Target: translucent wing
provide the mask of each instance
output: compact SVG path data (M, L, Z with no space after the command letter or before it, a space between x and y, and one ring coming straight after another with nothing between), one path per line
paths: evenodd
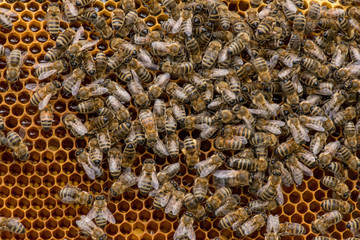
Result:
M86 216L85 219L86 222L88 222L95 218L97 214L97 212L95 208L92 208Z
M334 92L330 89L325 88L315 91L320 95L327 96L331 96L333 93Z
M179 18L175 23L172 29L172 32L170 33L174 34L178 33L180 31L182 22L183 22L183 18L180 16Z
M152 186L156 189L160 188L159 187L159 182L156 175L156 172L154 172L151 174Z
M144 62L140 61L138 61L140 65L141 65L148 69L155 71L159 69L159 66L153 63Z
M297 128L292 124L291 123L289 127L292 134L294 138L299 145L299 142L300 144L299 139L301 140L303 138L299 135L302 133L299 133Z
M41 73L38 78L40 80L46 79L47 78L56 73L57 73L57 70L53 69L51 70L50 70L46 72Z
M294 1L288 0L284 0L286 1L282 2L283 6L285 7L290 11L294 13L298 12L297 11L297 6L292 2Z
M327 119L327 117L321 116L306 116L312 120L316 120L321 122L325 122Z
M19 15L15 12L7 9L7 12L6 10L5 14L10 17L15 17ZM1 8L4 9L6 8Z
M243 144L247 144L248 143L247 139L243 136L233 136L233 139L235 139Z
M292 174L294 180L297 186L301 185L303 180L303 174L301 169L296 166L292 165L289 165L289 168Z
M271 126L265 125L266 126L262 126L261 128L270 132L274 134L279 135L281 134L281 129L275 126Z
M81 84L81 80L78 80L72 88L72 94L73 96L77 95L77 94L79 91Z
M65 204L70 204L75 203L75 199L74 199L69 196L67 196L63 198L62 197L61 202L63 202Z
M313 130L321 132L325 132L325 130L320 124L312 122L313 123L309 123L303 124L308 128L313 129Z
M48 67L53 65L53 62L45 62L47 63L42 63L36 64L32 67L35 69L37 69L41 67Z
M40 102L38 107L40 111L41 110L44 109L50 100L52 96L52 94L47 94L49 95L46 95L44 99Z
M131 99L131 97L129 93L118 84L114 85L116 86L116 92L119 93L117 94L121 96L121 99L127 102L129 102Z
M174 216L177 216L179 213L182 205L182 201L173 196L170 200L165 209L165 213L167 214L170 213Z
M92 91L91 95L93 96L97 96L102 95L108 92L108 89L99 85L96 90Z
M312 151L316 156L319 152L320 154L321 148L321 142L319 137L315 137L317 138L313 139L313 147Z
M164 143L159 139L157 139L157 141L154 146L153 149L157 149L155 151L159 154L166 156L168 156L171 154L168 151L168 150Z
M305 175L309 176L313 176L313 172L306 166L300 162L298 160L298 165L301 170L303 171Z
M275 55L269 60L268 65L269 70L271 70L275 67L278 62L279 58L279 55L277 54Z
M202 170L200 174L200 177L205 177L212 173L212 172L216 170L217 166L215 165L211 165L207 167Z
M270 113L274 116L276 116L278 111L279 111L280 107L279 105L275 103L271 104L266 101L265 100L265 104Z
M155 50L166 51L168 50L167 46L168 48L168 44L165 43L160 41L156 41L151 43L152 48L157 49Z
M270 122L280 127L281 127L285 126L285 122L278 120L269 120L269 122Z
M163 207L165 207L168 203L171 196L170 192L169 194L167 194L163 197L160 199L160 205Z
M197 169L205 166L212 160L210 159L206 159L208 160L201 161L194 166L195 169Z
M94 180L95 178L95 174L96 176L94 169L90 168L87 164L82 162L83 163L81 163L86 173L91 180Z
M257 194L258 197L264 190L266 190L270 185L270 181L269 181L259 189L256 194Z
M308 130L303 127L300 125L299 128L301 132L301 133L303 136L305 140L305 141L309 142L310 140L310 138L308 134Z
M100 40L97 40L93 41L89 41L84 44L81 48L80 50L83 51L88 49L96 45L99 41Z
M78 11L76 7L68 0L64 0L63 2L65 3L68 8L70 12L73 16L77 16L78 15Z
M153 63L152 57L151 56L147 50L140 49L140 50L137 56L139 58L137 59L145 63Z
M248 109L251 114L259 115L260 116L264 117L268 116L268 112L266 110L260 109L249 109L251 108Z
M160 189L154 189L150 191L149 194L150 197L154 197L159 193Z
M88 131L87 129L81 122L77 123L73 122L71 122L69 123L72 128L80 135L85 135Z
M272 232L277 233L279 230L279 219L278 215L272 216L274 215L269 215L268 218L267 225L266 229L267 233L271 233Z
M227 69L213 69L210 75L209 76L210 78L214 78L221 77L225 76L229 74L229 70Z
M281 184L279 184L279 186L277 188L277 194L276 199L279 204L279 205L283 205L284 203L284 197L283 192L281 186Z
M232 178L237 171L235 170L218 170L213 173L213 175L214 183L222 187L226 186L226 184L225 184L227 179Z
M116 221L113 215L109 209L107 208L106 208L102 211L104 211L104 214L107 221L114 224L116 223Z
M186 24L187 27L184 28L184 32L186 36L191 36L192 34L192 18L189 18L185 21L187 21Z
M219 57L218 62L220 63L225 62L228 58L228 50L227 48L223 48L219 55Z

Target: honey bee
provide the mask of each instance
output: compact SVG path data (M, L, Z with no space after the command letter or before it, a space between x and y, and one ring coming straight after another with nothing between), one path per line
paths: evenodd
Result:
M306 40L304 44L304 51L308 54L314 58L318 59L321 63L325 63L327 62L327 58L325 54L322 49L318 46L311 40Z
M111 15L112 27L115 31L120 30L122 27L124 23L125 18L125 14L123 10L118 8L114 10Z
M343 162L351 169L357 171L360 169L360 161L358 157L356 155L352 154L350 150L346 147L342 145L338 148L338 150L336 154L339 156L340 156L342 162Z
M165 130L167 135L171 135L171 134L175 133L175 132L177 128L177 122L173 115L173 109L170 107L169 106L166 110L166 117ZM185 112L184 113L185 115Z
M312 129L316 131L325 132L325 130L322 125L322 122L326 121L327 119L326 117L316 116L312 116L300 115L299 118L300 123L306 127L310 129Z
M80 235L86 238L92 237L91 238L91 239L96 240L105 240L107 237L106 232L105 234L104 230L97 226L96 225L93 221L87 221L87 220L86 216L82 215L80 220L77 220L76 223L79 227L81 230Z
M283 193L281 187L281 172L278 170L273 170L272 175L270 175L268 181L265 185L261 187L257 193L257 196L258 194L260 200L264 201L268 201L275 200L275 198L279 205L283 205L284 199Z
M275 149L275 154L281 157L284 157L290 154L295 151L299 148L299 146L293 138L292 138L282 143Z
M216 153L204 161L201 161L194 166L195 169L197 169L197 173L201 176L199 177L205 177L212 173L216 170L222 165L226 158L222 153Z
M262 227L266 224L267 217L266 216L263 212L262 214L258 214L245 221L238 229L234 229L238 231L241 236L245 236L249 235Z
M232 106L233 106L236 104L237 100L236 94L232 91L230 87L226 82L222 81L220 81L215 85L215 89L222 97L225 102Z
M155 161L151 159L146 159L143 164L141 174L138 180L138 187L141 194L145 195L150 192L151 188L158 189L159 187L159 182L156 175L156 168Z
M220 150L239 150L243 148L247 142L246 138L242 136L234 136L230 137L230 136L228 137L218 137L216 138L214 143L216 148Z
M113 136L109 134L109 130L106 128L101 128L103 129L98 129L96 132L96 137L98 141L100 149L105 153L107 154L111 146L112 142ZM113 130L112 134L114 132ZM120 125L119 126L120 128Z
M218 223L219 228L224 229L230 228L230 227L242 224L245 221L250 217L252 213L250 209L247 207L241 207L227 214L220 220L219 225Z
M287 222L283 223L280 223L279 228L279 232L281 236L296 235L304 235L306 234L306 230L303 226L298 223L292 223Z
M318 159L319 161L319 166L323 168L327 166L331 163L332 159L333 158L340 147L340 142L338 141L334 141L336 142L331 142L326 145L325 144L324 151L321 153L320 154Z
M320 152L324 147L326 143L327 137L328 135L326 133L320 132L316 132L310 143L310 150L313 154L318 155Z
M344 91L338 91L340 92L336 92L329 101L324 104L323 108L325 112L326 116L327 114L331 119L334 114L334 113L338 112L338 111L340 107L346 100L348 96L348 94Z
M86 133L88 133L88 129L86 127L76 115L72 114L68 113L70 114L65 114L62 119L65 126L74 136L82 138Z
M197 90L192 84L185 84L184 86L184 90L192 108L197 112L202 112L206 109L206 105L202 98L201 97L200 93Z
M253 213L258 213L267 211L271 211L277 207L278 205L276 201L277 200L268 201L254 200L249 202L248 207L249 211Z
M346 181L344 180L348 179L348 170L343 163L335 162L331 162L327 167L328 170L333 173L335 177L341 181Z
M333 199L326 199L321 202L321 207L326 211L332 211L336 210L340 212L342 214L347 214L351 213L354 209L354 205L348 202L343 200Z
M95 131L104 127L109 124L110 119L105 116L97 116L88 121L84 124L88 130L88 131L90 134L95 132Z
M89 153L90 161L92 161L95 165L99 166L102 160L103 156L103 154L100 148L99 147L98 142L96 138L90 138L88 143L89 147Z
M281 181L284 186L289 187L294 183L294 182L293 178L291 174L281 161L272 161L271 164L272 169L277 170L281 172Z
M340 196L341 198L346 199L349 197L350 193L350 191L347 185L343 182L334 177L329 176L325 176L321 179L321 183L325 185L327 187L333 190L336 194Z
M44 130L46 131L50 130L51 127L53 122L53 112L52 108L50 104L47 104L44 109L40 111L40 117L39 115L41 125Z
M78 94L81 84L86 74L79 68L77 68L73 70L72 74L67 77L62 84L63 85L63 89L65 93L70 93L74 96Z
M317 219L312 222L311 227L311 228L314 233L317 233L322 232L320 233L325 234L329 235L327 228L331 226L332 225L336 224L342 220L342 215L339 211L335 210L334 211L326 213Z
M212 125L213 125L213 118L209 116L198 115L192 116L194 115L190 115L185 118L184 124L185 128L190 130L195 129L203 130L203 129L207 128Z
M315 105L319 103L321 99L322 98L318 95L311 95L305 100L301 102L300 103L300 110L305 114L309 113L310 112L310 108Z
M78 149L75 154L77 162L83 167L88 177L92 180L93 180L96 178L101 178L103 175L103 170L101 167L97 166L92 162L90 160L89 153L84 149Z
M246 186L250 185L251 181L250 173L248 171L242 170L218 170L213 173L213 177L215 185L222 186L230 187L241 186Z
M51 3L48 8L47 11L45 18L46 24L47 24L47 28L49 32L52 37L56 37L58 34L60 28L60 24L61 12L58 4L56 3Z
M128 189L133 186L137 183L137 178L134 173L132 173L130 168L128 168L121 174L117 181L113 183L110 189L110 193L109 191L110 196L115 197L116 197L122 194Z
M182 148L182 152L185 156L186 162L189 167L192 168L198 163L199 163L199 159L200 149L199 142L196 140L188 136L184 139L184 148Z
M25 234L26 230L24 226L20 221L21 220L17 218L7 217L0 217L0 231L6 231L11 232L17 234Z
M137 45L145 45L149 46L153 42L162 40L164 36L163 35L160 31L154 31L156 30L152 31L145 36L143 36L140 34L134 34L133 38L132 36L133 43L134 43Z
M13 25L11 18L12 17L17 17L18 15L17 13L10 10L6 8L0 8L0 25L4 27L5 29L10 30L12 29Z
M205 207L206 211L211 212L213 212L220 207L225 200L230 197L231 197L232 192L230 188L225 187L219 188L221 189L216 190L215 194L206 200Z
M336 125L340 125L340 126L345 124L346 122L350 121L356 117L356 111L354 107L348 107L341 111L334 114L333 121L335 124Z
M166 166L161 170L157 173L157 177L160 185L162 185L167 181L171 179L175 176L177 175L177 174L180 170L180 164L178 163L174 163Z
M250 140L250 143L256 147L265 147L274 146L276 145L278 141L276 136L273 134L272 133L256 132L252 137Z
M218 217L222 217L226 215L231 212L235 211L239 206L240 199L238 195L233 194L233 195L226 199L222 204L216 211L215 209L215 216Z
M105 197L106 196L101 195L97 196L96 195L93 205L92 209L90 210L85 219L87 219L84 221L90 221L95 218L95 222L97 226L103 229L107 225L107 221L114 224L116 221L114 217L110 211L107 207L107 201Z
M161 71L175 75L185 75L189 74L193 71L194 67L193 63L189 62L181 62L176 64L168 61L167 62L163 62L160 67Z
M100 33L103 39L107 40L111 38L113 34L112 28L107 24L105 18L98 16L98 17L92 20L92 22L96 31Z
M360 233L359 234L360 226L360 218L354 218L356 219L352 219L347 223L346 227L349 228L355 237L359 237Z
M43 110L49 102L52 96L56 95L60 89L61 87L60 83L58 81L54 81L49 83L48 83L36 91L32 96L30 100L30 103L34 106L39 106L39 110ZM37 84L27 84L26 87L29 90L35 90L37 86L35 85Z
M110 148L108 152L108 159L109 169L110 175L114 178L118 179L121 173L121 159L122 155L120 150L118 148L114 147L115 148Z
M194 214L193 214L189 212L185 212L181 218L180 219L180 223L177 228L174 234L174 239L178 239L182 236L187 236L189 240L196 240L196 238L195 231L193 227L194 221Z
M133 79L132 80L128 82L127 86L130 93L134 99L135 103L139 106L143 108L147 107L149 104L149 98L145 91L144 90L138 78L136 73L132 70Z
M118 99L119 101L124 102L129 102L131 98L130 94L122 87L121 86L121 85L114 81L109 80L111 79L106 79L103 83L102 85L107 88L108 92ZM112 100L108 100L111 102L112 102Z
M179 151L179 139L177 134L175 133L172 134L167 136L166 139L166 146L171 158L175 158L178 157Z
M205 198L208 190L209 184L208 180L206 178L202 177L197 177L195 180L194 185L192 189L194 195L196 200L199 202L202 202Z
M285 158L285 162L286 166L290 169L293 179L297 186L301 185L303 181L304 175L304 174L308 176L313 176L313 175L312 171L298 160L297 156L291 155L290 156Z
M258 57L254 59L253 64L255 68L258 73L258 80L262 82L269 83L270 83L271 79L271 76L269 72L269 69L266 62L264 58L260 57ZM271 62L270 64L272 64Z
M268 131L273 134L278 135L282 134L281 133L281 127L284 127L285 125L286 124L282 121L276 120L268 120L261 118L260 117L256 123L256 128L260 130L267 131Z
M166 207L173 193L178 186L178 185L174 180L170 180L165 182L164 183L159 189L152 190L149 195L155 198L153 204L155 209L160 209Z
M145 132L145 137L147 141L148 146L154 146L159 136L158 137L158 133L154 116L152 112L150 110L146 109L142 109L140 112L139 117L139 121Z
M165 209L165 213L169 215L170 217L174 217L178 216L179 213L183 204L183 200L185 196L185 190L183 187L179 187L174 190L174 191Z
M21 53L21 51L17 49L13 49L7 56L7 61L6 78L9 83L13 83L19 80L20 76L21 68L27 57L27 52L26 52Z
M270 115L275 116L276 116L280 108L280 107L278 104L274 103L269 103L266 99L264 95L260 92L254 91L252 94L253 98L252 99L252 103L262 110L268 111Z
M210 42L207 48L204 53L204 55L202 59L202 67L205 68L211 68L214 64L217 59L222 48L222 46L221 42L215 40L211 42Z
M149 87L149 95L150 99L157 99L162 93L168 83L170 79L170 74L168 73L163 73L165 74L161 74L156 77L153 84Z
M293 114L291 115L290 115L287 121L287 124L289 128L292 135L293 135L294 139L297 144L302 144L310 141L310 139L308 135L308 130L302 126L298 117L295 117L297 116Z
M62 73L68 69L68 65L66 61L62 60L57 60L54 62L41 63L34 65L35 73L39 80L43 80L49 77L54 74L58 74Z
M85 191L83 191L79 188L77 188L69 184L67 184L64 188L59 191L59 195L61 199L61 203L62 202L66 204L77 204L81 205L92 206L94 200L93 196L89 193Z

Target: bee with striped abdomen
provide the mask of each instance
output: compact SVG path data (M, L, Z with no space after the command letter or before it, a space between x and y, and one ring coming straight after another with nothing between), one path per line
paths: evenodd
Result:
M337 210L342 214L347 214L351 213L354 209L354 205L346 201L337 199L326 199L321 202L321 207L326 211L330 211Z
M170 180L165 182L164 183L159 189L152 190L149 195L155 198L154 199L153 205L155 209L158 209L165 208L169 201L173 193L178 186L178 185L174 180Z
M121 102L129 102L131 98L130 94L118 83L109 79L106 79L102 84L103 86L107 88L109 94L113 94L111 95L115 97ZM110 97L109 95L108 102L109 104L107 105L111 104L113 108L113 104L112 103L116 100L109 99ZM118 111L118 109L113 109L116 111ZM117 105L119 104L114 104Z
M53 122L53 117L54 117L52 108L51 104L47 104L44 109L41 110L39 115L40 121L42 128L46 131L50 130L51 127Z
M151 188L158 189L159 187L159 182L156 175L156 168L155 161L151 159L146 159L143 164L142 169L142 171L138 180L138 187L141 194L145 195L150 192Z
M183 200L185 196L185 188L181 187L177 187L173 192L171 197L165 209L165 213L169 215L171 217L177 217L180 211L183 204Z
M57 60L53 62L41 63L34 65L35 73L39 80L43 80L55 74L59 75L69 69L67 68L69 67L67 61L63 60Z
M131 171L130 167L123 172L117 180L117 181L113 183L111 187L109 192L110 196L115 197L116 197L122 194L128 189L133 186L137 183L137 178L135 174L131 172Z
M21 53L21 51L17 49L13 49L7 57L6 79L9 83L13 83L20 79L21 68L26 59L27 55L27 52L25 52Z
M250 217L252 213L250 209L247 207L240 207L238 209L227 214L220 220L219 225L218 223L219 228L224 229L230 228L235 225L239 225L245 221Z
M72 134L78 138L82 138L88 131L86 127L81 121L75 114L68 113L63 116L62 120L65 126Z
M338 179L334 177L330 176L325 176L321 179L321 183L332 190L343 199L347 199L350 195L350 191L348 187L345 183L346 182L342 182Z
M194 166L195 169L197 169L197 173L201 176L199 177L205 177L212 173L216 170L222 165L226 158L222 153L216 153L207 159L203 161L201 161Z
M139 80L138 75L132 70L131 70L133 78L127 83L128 89L130 93L134 100L135 104L141 108L147 108L150 103L149 97L147 93L144 90L142 84Z
M77 224L81 231L80 232L81 236L83 236L87 238L91 237L94 240L105 240L107 237L106 232L105 234L104 230L99 227L92 221L88 221L86 216L82 215L80 220L77 220L76 223Z
M108 221L109 222L115 224L116 222L115 218L107 207L107 201L105 197L106 196L101 195L97 196L96 195L93 205L92 209L89 212L86 217L86 221L91 221L92 219L96 219L95 220L96 225L103 229L104 229Z
M190 167L188 168L193 168L199 161L200 150L199 141L188 136L184 138L184 148L181 150L185 157L187 165Z
M110 175L114 178L118 179L121 173L121 162L122 154L119 148L115 147L111 147L108 152L108 156L107 161L108 159L109 169Z
M251 175L248 171L242 170L218 170L213 173L213 177L214 183L216 186L223 187L248 186L251 184L252 178L251 180Z
M180 170L180 164L178 163L174 163L166 166L161 170L157 173L157 177L160 185L164 184L167 181L173 178Z
M334 211L326 213L315 220L311 223L311 228L314 233L316 233L329 234L328 230L326 229L332 225L336 224L342 220L342 215L339 211L335 210Z
M93 196L89 193L85 191L83 191L79 188L73 186L69 184L68 184L58 192L61 199L61 203L62 202L66 204L76 204L88 206L92 206L94 200Z
M26 230L23 224L20 223L20 219L16 218L8 217L0 217L0 231L8 231L17 234L25 234Z
M76 99L79 101L83 101L88 99L92 97L100 96L106 93L108 93L108 89L98 84L92 83L93 84L89 84L80 88L77 95L76 94Z
M284 198L283 193L281 187L281 172L278 170L273 170L272 175L269 176L268 181L265 185L261 187L257 193L257 196L258 194L260 200L264 201L268 201L275 200L275 198L279 205L282 205L284 202Z
M166 137L166 146L171 158L176 158L179 154L179 138L177 134L176 133L172 133L174 134L168 135Z
M30 99L30 103L34 106L39 106L39 110L40 110L44 109L49 102L52 96L55 96L59 91L61 87L61 84L57 81L53 81L48 83L34 92ZM25 86L28 90L32 90L34 91L37 87L38 86L34 83L35 84L28 84Z
M194 182L194 187L193 185L192 191L194 195L196 200L201 203L206 197L208 191L209 183L207 179L202 177L197 177Z
M23 140L23 139L25 136L25 131L22 130L24 129L20 129L19 134L13 131L9 131L6 136L6 137L7 138L2 140L5 141L6 145L13 150L13 154L12 152L13 157L20 160L20 161L24 161L28 159L30 155L29 152L27 145Z
M91 161L96 165L99 166L101 163L103 158L103 154L99 146L98 142L96 138L90 138L88 141L89 150L89 154L90 160Z
M255 215L243 223L239 228L233 230L237 230L241 236L245 236L249 235L259 229L266 224L267 217L266 216L264 213L260 214Z
M77 68L73 70L71 75L64 79L63 84L62 82L64 92L66 93L70 93L73 95L71 96L76 96L79 91L81 84L86 75L80 68Z
M103 175L103 170L101 166L98 166L94 165L94 163L90 161L89 153L84 149L78 149L75 153L76 159L79 164L84 168L85 172L90 179L93 180L96 178L101 178Z
M57 3L50 3L49 8L48 6L47 12L45 17L46 25L47 23L47 28L49 32L52 37L56 37L57 36L60 29L60 25L61 13L59 6Z

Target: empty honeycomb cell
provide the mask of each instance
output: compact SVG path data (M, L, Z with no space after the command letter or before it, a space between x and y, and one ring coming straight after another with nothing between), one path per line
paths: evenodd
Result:
M315 192L315 196L316 200L321 201L324 199L325 195L325 193L321 190L319 190Z
M10 128L14 128L18 125L18 121L17 118L13 117L14 116L10 116L6 119L5 123L6 127Z
M132 230L131 225L125 222L121 224L120 225L120 232L123 234L130 234Z
M144 209L143 210L139 212L139 219L143 222L149 221L151 217L151 214L148 210Z
M69 138L64 138L66 139L62 140L61 145L64 150L70 150L72 149L74 145L73 140Z
M298 192L294 192L292 193L291 193L289 198L291 202L291 203L296 204L299 202L300 202L301 198L299 193Z
M295 206L292 204L287 204L283 206L283 210L285 214L290 215L292 215L295 211Z
M51 237L51 232L48 230L42 230L40 233L40 237L43 239L50 239Z
M35 142L35 149L40 152L45 150L47 146L46 141L42 139L37 139Z
M239 1L238 5L238 9L241 11L245 11L249 9L250 6L248 1Z
M10 33L8 37L8 40L10 44L15 45L19 43L20 41L20 36L19 34L14 32L15 33Z
M75 227L70 227L66 232L66 234L68 237L73 238L78 234L77 229L73 228Z
M292 215L291 218L291 222L298 223L302 223L303 219L303 216L300 214L296 213Z
M35 115L36 112L37 114L38 108L36 106L28 105L27 104L26 110L27 114L31 115Z
M352 237L353 235L349 229L346 229L342 234L342 238L340 239L346 239Z
M0 188L1 192L0 193L0 197L4 198L4 199L8 196L9 196L10 191L8 187L2 186Z
M16 218L23 219L25 215L25 212L22 210L18 208L13 211L13 216Z
M238 4L235 2L231 2L229 5L229 10L237 12L239 9L238 8Z
M153 234L157 232L158 230L158 223L154 221L151 221L147 223L146 226L146 231L151 234Z
M230 239L232 237L232 233L229 229L225 229L221 231L220 234L224 239Z
M11 239L11 233L10 232L2 231L0 236L2 240L3 239Z
M12 187L11 190L11 196L16 197L14 198L18 198L22 197L23 193L23 189L20 188L15 186L16 187Z

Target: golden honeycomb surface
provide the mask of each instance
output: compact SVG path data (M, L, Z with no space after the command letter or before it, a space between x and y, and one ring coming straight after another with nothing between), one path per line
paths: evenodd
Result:
M30 157L25 163L12 158L11 149L1 147L0 176L0 216L20 218L27 231L23 236L1 231L0 239L80 239L75 221L82 215L87 214L90 209L61 203L58 198L58 191L69 183L89 192L106 193L113 181L106 170L106 180L91 181L77 163L74 155L76 148L83 148L87 146L87 140L73 138L65 128L61 120L62 115L69 112L75 112L76 100L61 94L56 98L51 100L54 110L54 120L52 129L47 132L41 129L37 107L31 106L29 101L32 93L25 88L25 84L38 82L31 67L44 59L44 55L56 43L49 37L44 19L49 2L39 3L33 0L26 0L13 3L1 2L0 7L11 9L18 14L13 23L12 31L1 28L0 43L11 50L16 48L29 53L19 81L10 86L5 79L6 57L0 57L0 114L5 120L6 129L18 131L22 128L26 130L25 141L29 143ZM109 201L108 207L116 219L116 224L108 224L105 229L109 239L124 240L154 239L158 240L171 239L178 225L178 219L169 218L163 211L152 209L153 198L140 195L134 187L120 197ZM290 221L302 224L308 233L304 236L284 237L280 239L304 239L309 240L316 236L311 230L311 223L318 214L323 214L319 203L324 199L332 196L332 192L319 182L325 174L324 170L315 167L313 177L306 177L300 186L283 187L285 203L270 213L280 215L280 222ZM137 176L141 170L140 162L149 157L156 159L158 170L167 164L181 161L181 171L174 179L189 191L197 174L193 171L188 172L183 154L176 159L160 159L143 147L137 147L138 157L133 166ZM358 206L356 184L359 175L351 169L346 183L351 191L351 195L348 201L356 206L353 212L344 216L343 220L328 230L335 239L345 239L353 235L346 227L346 222L353 218L360 217L360 211ZM220 230L217 226L219 218L194 223L197 239L210 239L217 237L224 239L238 239L230 229ZM152 29L160 29L160 23L168 18L164 10L156 16L151 16L139 0L136 0L136 8L138 13ZM109 1L96 1L93 6L100 15L109 19L112 12L121 2ZM77 28L82 24L85 29L85 39L101 39L89 24L77 22L69 24L61 21L61 30L70 27ZM237 11L242 17L249 7L249 1L236 1L232 0L227 2L230 10ZM211 140L201 142L202 159L215 151ZM103 51L110 57L113 53L106 41L100 40L92 54ZM260 230L243 239L263 239L265 226ZM243 206L250 201L251 197L244 189L240 194ZM342 7L338 2L318 1L329 7ZM137 118L137 110L131 103L128 107L133 119ZM337 129L332 138L336 139L341 138L341 130ZM187 131L181 130L177 132L182 140L187 135ZM190 135L194 138L198 137L199 131L193 131ZM76 115L82 119L90 117L80 114ZM305 13L309 3L305 3ZM259 9L266 5L264 1Z

